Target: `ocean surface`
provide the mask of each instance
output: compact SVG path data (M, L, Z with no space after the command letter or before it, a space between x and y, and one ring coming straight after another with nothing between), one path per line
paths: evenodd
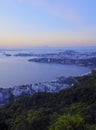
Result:
M73 76L77 76L82 75L86 73L90 72L90 69L85 67L83 67L72 65L68 65L50 64L36 63L32 62L28 62L28 58L29 59L33 57L16 57L14 56L8 57L1 54L0 55L0 88L6 88L20 85L27 84L34 84L40 82L44 82L54 80L58 77L61 76L66 76L64 77Z

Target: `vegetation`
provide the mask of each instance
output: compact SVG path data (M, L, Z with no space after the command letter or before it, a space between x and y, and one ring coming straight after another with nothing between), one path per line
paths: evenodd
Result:
M96 130L96 71L93 71L92 74L85 76L76 78L78 79L78 83L77 83L71 88L61 91L58 93L44 93L36 94L31 97L22 97L17 99L12 103L5 107L6 108L0 109L0 130Z

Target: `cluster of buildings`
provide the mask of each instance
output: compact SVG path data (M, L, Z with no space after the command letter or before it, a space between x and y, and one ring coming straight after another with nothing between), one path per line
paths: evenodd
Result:
M47 58L51 58L64 59L75 59L73 60L80 59L86 59L96 57L96 52L78 52L70 50L66 50L68 51L64 51L59 53L45 54L39 55L42 57Z
M48 92L52 93L53 92L57 92L64 89L71 87L73 84L77 82L77 80L73 77L66 78L64 77L59 77L58 79L53 81L40 83L37 83L33 85L32 84L28 85L17 86L12 88L0 88L0 106L4 106L4 105L9 103L11 101L19 97L24 96L31 96L36 93L44 92Z

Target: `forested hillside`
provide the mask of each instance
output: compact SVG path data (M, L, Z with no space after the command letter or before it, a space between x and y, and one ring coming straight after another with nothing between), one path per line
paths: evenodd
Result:
M78 77L78 82L71 88L61 91L57 93L44 93L36 94L31 97L21 97L17 99L4 108L0 108L0 130L96 130L96 72L94 71L89 75L81 77Z

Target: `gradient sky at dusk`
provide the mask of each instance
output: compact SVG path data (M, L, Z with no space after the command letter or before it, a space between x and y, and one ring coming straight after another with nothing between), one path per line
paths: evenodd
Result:
M61 46L66 45L64 46L75 45L96 45L96 0L0 0L0 46L8 47L23 46Z

